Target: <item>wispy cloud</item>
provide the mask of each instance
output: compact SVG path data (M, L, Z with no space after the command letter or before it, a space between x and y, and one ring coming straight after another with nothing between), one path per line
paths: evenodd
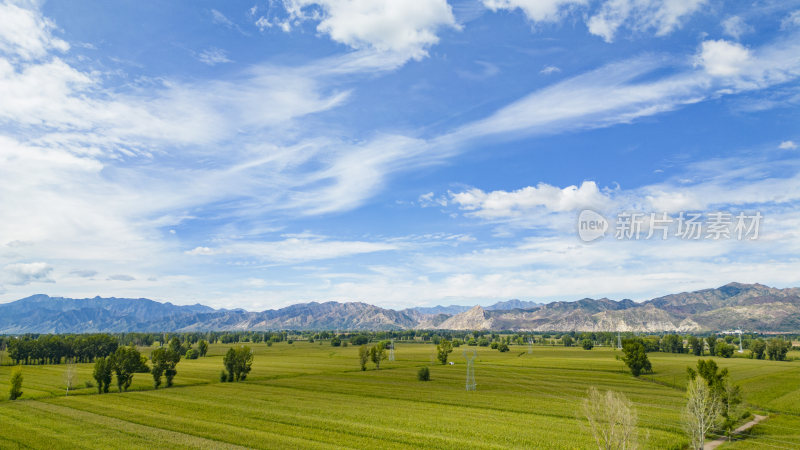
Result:
M221 49L215 48L210 48L202 51L197 54L197 59L205 64L212 66L223 63L227 63L232 62L227 56L227 52Z

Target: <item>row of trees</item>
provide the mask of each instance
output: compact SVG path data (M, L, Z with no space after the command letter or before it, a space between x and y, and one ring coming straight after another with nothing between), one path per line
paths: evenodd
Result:
M9 358L13 360L15 364L59 364L66 361L83 362L92 362L98 357L105 357L114 353L118 347L118 340L109 334L92 334L90 335L43 335L35 338L30 336L8 339L6 343Z

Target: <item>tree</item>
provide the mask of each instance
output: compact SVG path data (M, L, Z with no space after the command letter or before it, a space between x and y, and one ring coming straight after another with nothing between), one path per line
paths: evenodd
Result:
M501 343L498 347L499 352L507 352L510 350L507 344L508 343Z
M115 372L119 392L127 391L131 384L134 373L146 373L151 371L146 363L146 358L132 345L127 347L119 347L114 354L110 356L107 362L110 362L112 370Z
M592 350L594 346L593 342L589 339L583 339L581 343L582 348L585 350Z
M716 354L721 357L728 358L732 357L736 347L732 345L725 342L719 342L716 347Z
M716 354L716 350L717 338L715 334L712 334L706 338L706 342L708 346L710 355L714 355Z
M341 340L338 336L334 336L331 340L330 342L331 346L337 347L341 346L342 341Z
M23 377L22 372L20 367L15 367L12 372L10 382L10 400L15 400L21 397L23 393L22 389Z
M694 336L690 336L688 339L688 343L691 348L694 355L697 356L703 356L703 341Z
M453 347L451 341L444 339L442 339L437 346L437 358L442 365L446 364L448 359L448 355L453 351Z
M238 348L230 348L222 360L227 371L227 381L231 382L236 381L244 381L249 373L253 362L253 354L251 350L248 346L242 346Z
M757 359L764 359L765 355L766 346L766 342L762 339L754 340L750 346L751 353L751 357Z
M711 360L699 360L697 363L697 370L690 368L686 368L691 380L702 379L720 403L719 415L722 420L721 426L729 436L731 434L740 416L739 407L742 400L740 387L731 383L729 379L729 373L727 369L720 370L715 361Z
M781 361L785 360L788 351L790 347L789 343L781 339L776 338L772 338L767 342L766 347L766 352L770 360Z
M564 335L562 338L562 342L565 347L570 347L573 345L573 341L572 337L568 335Z
M379 369L381 361L386 359L387 355L385 349L381 343L380 343L370 349L370 358L372 362L376 365L376 369Z
M362 371L366 371L366 367L368 362L370 358L370 351L367 345L361 345L359 349L359 356L360 366Z
M690 381L687 392L687 404L683 412L682 418L684 423L684 427L690 439L690 444L693 449L701 450L704 446L705 440L705 435L710 431L717 421L719 417L721 407L719 398L703 379L698 377Z
M624 355L623 360L629 368L634 376L637 377L643 373L648 373L652 371L652 366L646 354L644 343L639 339L632 340L624 341L623 348Z
M417 377L419 381L429 381L430 379L430 373L429 369L426 365L425 367L423 367L418 370Z
M173 378L177 373L176 366L180 360L181 355L170 346L170 348L159 348L154 350L151 355L152 367L151 371L154 381L154 386L157 390L160 385L162 374L166 377L166 386L171 387L173 383Z
M662 351L666 352L677 353L683 353L683 342L680 336L676 334L668 334L663 337L661 343Z
M96 359L94 369L93 376L97 383L98 392L99 394L108 393L109 388L112 378L112 369L110 361L103 357L101 357Z
M185 354L186 359L194 360L199 358L200 357L200 353L197 349L191 348Z
M611 449L634 449L638 446L637 414L631 403L623 394L609 391L602 395L596 388L591 387L586 398L583 403L583 413L589 424L589 428L600 450Z
M189 348L183 345L182 346L180 339L173 337L170 341L168 346L169 350L170 350L176 353L180 356L184 355Z
M205 357L207 353L208 349L208 342L204 340L200 340L198 343L198 348L197 348L200 357Z

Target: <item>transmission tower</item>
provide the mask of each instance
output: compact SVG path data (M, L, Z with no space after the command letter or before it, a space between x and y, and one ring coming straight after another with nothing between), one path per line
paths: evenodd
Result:
M395 344L394 339L391 339L391 345L388 358L389 361L395 361Z
M621 335L619 331L618 332L618 349L622 349L621 339Z
M474 361L477 356L477 351L474 349L465 349L463 353L467 364L466 387L466 391L472 391L476 390L476 384L474 374Z

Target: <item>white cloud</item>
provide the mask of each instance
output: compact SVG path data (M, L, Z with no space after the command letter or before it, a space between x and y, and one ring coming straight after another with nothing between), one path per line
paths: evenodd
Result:
M751 61L751 51L740 44L722 40L710 40L702 42L700 52L697 57L696 64L702 65L709 74L716 76L733 76L739 74Z
M733 38L738 40L742 35L752 32L753 28L744 21L741 17L737 16L730 16L723 21L721 25L725 34Z
M556 22L562 19L565 14L572 8L576 6L588 4L588 0L483 0L484 6L492 11L505 10L513 10L518 9L522 10L529 20L536 22Z
M231 242L215 248L199 247L185 253L192 255L218 255L254 257L266 261L281 263L294 263L339 258L361 254L395 250L399 248L397 244L385 242L345 241L330 240L323 237L311 236L301 236L297 237L289 237L280 241L261 241Z
M796 10L791 13L785 18L783 19L782 24L782 28L786 29L787 28L791 28L800 26L800 10Z
M228 63L232 61L227 57L227 52L224 50L216 48L210 48L204 50L197 54L197 59L205 64L212 66L222 63Z
M587 23L590 33L600 36L607 42L612 42L618 30L624 26L634 31L639 32L655 31L656 36L664 36L681 27L684 20L700 10L708 0L607 0L601 7L599 12L589 18Z
M798 148L798 146L795 142L790 140L785 140L787 141L783 141L779 144L778 148L784 150L793 150Z
M70 47L66 42L53 36L51 32L56 28L52 21L43 17L32 10L13 3L3 2L0 6L0 52L12 55L24 60L28 60L45 56L49 50L67 51Z
M561 72L561 69L557 67L553 66L546 66L539 72L542 74L549 75L555 73Z
M530 186L514 191L499 191L485 192L476 188L465 191L450 194L451 201L461 209L469 212L470 215L486 219L508 218L543 210L547 212L558 212L573 211L583 208L603 208L608 202L608 198L600 191L595 183L591 181L584 181L580 187L574 185L563 188L541 183L534 187Z
M211 14L213 22L219 24L223 25L227 27L233 27L234 23L223 13L215 9L211 9Z
M400 55L406 59L422 59L428 55L428 49L439 41L437 33L441 28L458 28L450 6L445 0L422 0L410 2L403 0L287 0L285 4L290 15L290 20L319 20L317 30L335 41L356 49L368 49ZM311 12L306 12L309 7L319 7Z
M6 265L3 269L7 275L7 283L14 285L26 285L35 282L52 282L50 276L54 268L45 262L34 262L32 263L18 263Z

